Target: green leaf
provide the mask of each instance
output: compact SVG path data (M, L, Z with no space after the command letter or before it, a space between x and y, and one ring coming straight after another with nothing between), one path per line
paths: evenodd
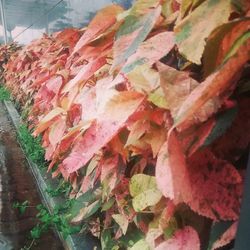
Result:
M34 239L38 239L41 237L42 231L42 227L41 229L40 225L36 225L30 232L32 238Z
M137 242L143 238L144 238L144 234L136 227L132 227L130 231L129 229L126 234L126 235L121 236L121 238L119 240L121 244L124 248L128 249L128 247L131 247Z
M101 248L104 250L109 250L116 246L117 245L113 238L112 239L111 231L110 229L106 229L102 231L101 236Z
M129 188L131 196L134 197L132 201L133 206L136 211L140 211L144 210L147 206L152 206L159 202L162 196L161 192L158 190L155 177L143 174L137 174L132 177L130 181Z
M168 109L168 107L169 107L167 102L163 91L161 87L157 88L156 90L149 94L148 99L150 101L155 105L161 108Z
M135 174L131 179L129 184L129 188L131 196L134 197L142 193L147 190L152 189L157 189L156 178L153 176L151 176L143 174Z
M102 207L102 211L106 211L112 207L115 202L115 198L111 197L113 198L111 198L106 202L104 203Z
M141 17L133 16L135 15L130 15L126 17L124 22L119 29L116 35L114 46L114 61L112 66L111 71L115 70L118 66L125 62L128 58L130 56L135 52L140 44L145 40L149 33L152 29L161 12L161 7L159 6L151 11L146 15Z
M101 206L101 202L102 201L98 200L96 201L95 201L89 205L87 206L83 206L79 211L77 215L78 216L76 216L70 221L73 223L79 223L83 221L85 219L89 217L95 213L97 212L97 211Z
M112 216L112 217L115 221L120 227L121 228L124 235L126 234L129 222L125 215L119 214L115 214L113 215Z
M227 110L223 113L218 115L216 118L216 124L202 146L207 146L211 144L214 140L223 135L226 131L231 125L233 121L237 114L238 109L236 108L238 107L234 107L234 108Z
M10 93L4 86L0 85L0 101L9 100L10 98Z
M148 243L143 239L140 240L133 245L134 246L128 249L131 250L143 250L141 249L146 250L151 250L151 249Z
M133 207L136 210L134 211L139 211L137 212L144 210L146 207L155 205L156 204L159 202L162 196L162 193L157 189L149 189L136 196L132 201Z
M250 38L250 31L249 31L247 32L246 32L241 36L237 39L230 49L228 53L226 55L223 61L224 62L234 55L235 55L239 47L244 43Z
M175 27L176 41L180 53L188 59L188 60L197 64L201 64L201 58L203 53L207 38L213 30L222 24L228 21L231 11L231 4L229 0L223 1L212 0L208 0L204 2L192 12L187 16Z

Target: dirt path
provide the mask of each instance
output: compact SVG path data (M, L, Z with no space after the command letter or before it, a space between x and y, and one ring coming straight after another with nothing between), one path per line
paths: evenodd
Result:
M14 202L21 202L28 200L31 206L35 206L41 203L33 178L26 164L25 158L19 145L16 140L15 132L6 112L4 105L0 102L0 250L16 249L20 249L29 242L28 240L29 232L36 223L35 215L37 213L35 208L28 208L24 215L20 215L17 210L12 208ZM33 249L58 250L63 248L58 238L54 234L53 232L49 232L40 239L38 241L37 245L31 248Z

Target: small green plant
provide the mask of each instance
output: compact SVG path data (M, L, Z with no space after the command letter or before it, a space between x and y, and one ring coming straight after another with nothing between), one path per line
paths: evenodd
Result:
M66 182L62 179L57 187L58 188L48 187L46 190L47 193L52 197L56 197L61 195L65 195L67 196L70 192L72 189L72 187L69 182Z
M61 232L64 238L67 238L68 235L73 234L80 232L80 231L82 227L80 226L71 226L68 221L67 216L66 218L65 214L72 205L73 201L74 200L66 200L66 202L62 204L64 205L57 206L55 207L53 212L51 214L48 210L44 205L40 204L36 206L36 208L38 212L36 216L38 220L38 222L30 231L30 236L31 242L28 246L24 246L21 250L28 250L32 248L32 247L36 242L36 241L40 239L43 234L47 232L54 227L56 227L59 232ZM25 201L22 203L17 202L13 204L13 207L18 209L21 214L25 213L26 208L31 207L32 206L28 206L29 202Z
M10 100L10 92L2 85L0 85L0 101L9 100Z
M46 165L44 158L45 151L44 150L41 146L41 137L36 137L36 138L32 136L27 126L26 125L22 125L19 127L18 134L18 138L25 152L31 160L41 168L44 168Z
M76 226L70 226L68 222L63 213L69 204L69 203L65 206L55 208L52 214L41 204L36 207L38 211L37 218L39 219L39 223L30 231L31 237L32 239L36 239L40 238L42 234L46 232L53 227L56 227L58 231L62 233L63 237L65 238L70 234L79 232L81 228L80 228Z
M12 207L16 209L18 209L18 210L21 215L25 213L26 209L29 207L29 203L27 200L21 203L19 202L15 202Z

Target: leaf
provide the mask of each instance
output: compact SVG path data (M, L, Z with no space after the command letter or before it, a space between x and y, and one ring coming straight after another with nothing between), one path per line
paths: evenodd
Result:
M71 223L78 224L98 211L98 210L101 206L100 193L100 189L96 187L93 188L95 189L89 190L74 200L73 204L67 216L71 219Z
M150 245L151 249L155 249L155 244L156 246L155 242L157 239L158 238L163 234L162 230L159 228L149 228L149 229L146 235L146 240L149 245Z
M238 222L236 221L220 236L220 238L215 241L212 246L211 250L214 250L222 247L228 244L235 238L237 230L238 224Z
M85 82L99 69L106 63L106 59L103 57L99 57L101 58L97 58L97 59L90 62L86 65L83 66L76 76L67 83L62 90L62 93L66 93L68 92L77 85Z
M180 8L179 19L183 19L183 17L187 15L196 7L198 7L196 6L205 0L184 0L182 1L181 2Z
M158 155L156 166L155 174L157 182L157 186L164 196L173 200L177 204L181 202L187 202L191 200L192 196L190 182L190 178L186 164L186 160L183 153L180 143L178 140L177 135L175 131L169 131L167 140L162 146Z
M187 226L182 229L176 231L173 238L170 239L164 242L159 244L155 249L156 250L165 250L169 249L178 250L200 250L200 242L199 237L197 233L192 227L188 226Z
M176 26L174 30L176 35L176 42L180 53L185 56L188 60L197 64L201 64L201 59L204 49L205 45L205 41L214 29L220 25L227 22L232 11L231 4L229 0L224 1L208 0L205 1L198 7L186 17Z
M97 211L101 206L101 202L102 201L99 200L95 201L89 205L87 206L82 207L79 212L78 215L71 220L71 223L75 224L79 224L81 222L85 219L89 217L95 213L97 212Z
M157 19L160 16L161 8L160 6L155 9L151 10L147 15L141 17L137 17L133 15L130 15L126 17L124 22L119 29L116 36L113 49L114 57L114 61L112 65L111 71L113 71L119 66L127 60L137 49L140 44L145 40L147 36L154 26Z
M188 203L192 210L202 215L210 218L214 220L233 220L237 219L239 214L242 189L242 179L235 167L226 161L216 158L207 148L201 151L198 151L190 157L187 161L189 168L189 173L192 189L192 200Z
M120 227L121 228L124 235L126 234L129 222L125 215L119 214L113 214L112 217Z
M129 57L125 65L123 66L122 71L126 74L133 70L136 66L144 64L146 64L149 66L153 65L156 62L169 53L172 48L173 48L175 44L174 40L174 36L173 32L162 32L148 39L141 44L138 48L134 54Z
M131 250L143 250L141 249L146 250L151 250L149 244L143 239L142 239L138 241L130 248L128 249Z
M134 197L149 189L157 189L156 181L155 177L143 174L137 174L132 177L130 181L129 188L131 196Z
M115 198L111 197L113 198L110 198L107 202L103 204L101 212L102 211L106 211L110 209L114 204L115 202Z
M216 124L211 132L204 142L202 147L210 145L213 142L219 137L223 135L232 124L233 121L237 115L238 109L237 111L237 107L232 107L234 108L229 109L222 113L217 115L216 118Z
M52 110L46 115L41 119L38 125L33 133L34 136L36 136L41 133L45 130L53 123L55 118L59 116L61 114L65 112L64 109L60 108L61 107L57 107Z
M148 64L142 64L144 65L139 65L135 67L132 71L127 74L127 77L134 90L144 93L149 93L158 87L160 82L159 75L159 73L148 66Z
M152 102L152 103L158 107L165 109L168 109L168 102L167 102L163 91L161 87L158 87L156 90L149 94L148 99L148 101Z
M57 144L61 141L66 130L66 120L63 116L62 118L57 120L50 128L49 135L49 139L50 143L55 150Z
M194 89L198 86L198 82L190 77L189 73L177 70L161 63L157 63L157 67L159 71L160 77L160 85L164 93L165 97L166 106L171 112L173 118L175 118L177 113L181 106L183 102L188 96L191 92Z
M249 30L250 20L249 18L245 18L247 19L234 20L218 27L212 34L209 38L206 45L204 53L204 73L206 77L213 72L223 61L225 61L235 54L240 46L245 42L248 37L249 32L246 32Z
M131 145L135 144L145 133L149 130L150 126L149 122L145 120L137 120L130 126L128 126L128 128L130 131L126 142L125 147Z
M159 202L162 196L161 192L157 189L156 181L155 177L142 174L137 174L132 177L130 181L129 186L130 193L133 198L132 202L133 206L136 211L140 211L144 210L147 206L152 206Z
M237 108L238 112L231 126L222 137L220 137L210 146L213 152L218 158L225 159L231 162L234 162L240 158L240 157L245 151L250 141L250 134L245 132L250 130L250 125L250 109L249 111L250 99L241 97L240 97L238 101L238 106Z
M73 54L77 52L78 51L92 40L96 38L96 37L116 23L116 16L123 11L122 7L121 6L112 4L112 5L106 7L100 10L89 24L87 29L80 39L76 45L74 49Z
M145 135L143 139L144 139L146 143L148 143L151 147L153 155L153 158L155 158L159 152L160 149L164 142L165 142L166 138L166 129L164 128L154 128L152 127L150 131Z
M248 54L250 50L250 40L248 40L247 43L240 47L237 54L233 57L232 57L214 73L211 75L197 87L190 94L183 103L178 112L176 117L174 126L177 126L192 116L205 104L213 97L221 95L232 86L235 81L238 77L240 71L249 58ZM245 52L248 51L248 53Z
M130 10L130 13L137 16L140 15L142 15L147 13L151 10L149 9L156 8L158 6L160 1L158 0L137 0L133 5Z
M113 138L125 124L127 120L136 110L142 102L144 100L144 96L136 92L124 91L126 92L120 92L114 95L114 96L107 104L105 108L105 112L99 121L93 123L83 136L74 146L71 152L68 157L64 159L63 163L63 167L68 173L72 173L76 171L85 165L93 156L95 154Z
M138 212L142 211L146 208L150 206L156 205L160 200L162 197L162 193L157 189L150 189L148 190L147 190L134 197L132 201L133 207L137 213Z
M109 194L115 187L119 181L118 172L118 168L119 164L122 164L119 161L119 157L118 155L107 158L103 158L100 163L101 169L100 180L104 187L107 183L107 193ZM103 189L103 193L105 193L104 190L104 188Z

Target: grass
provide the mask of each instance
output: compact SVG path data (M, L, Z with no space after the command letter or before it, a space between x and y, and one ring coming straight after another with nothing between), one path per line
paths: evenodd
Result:
M46 163L44 159L45 152L41 145L41 137L33 137L30 132L27 126L26 125L22 125L19 127L18 134L18 138L26 154L30 159L32 161L40 168L42 168L46 167Z
M10 96L11 96L9 91L2 85L0 85L0 101L9 100L10 100Z

